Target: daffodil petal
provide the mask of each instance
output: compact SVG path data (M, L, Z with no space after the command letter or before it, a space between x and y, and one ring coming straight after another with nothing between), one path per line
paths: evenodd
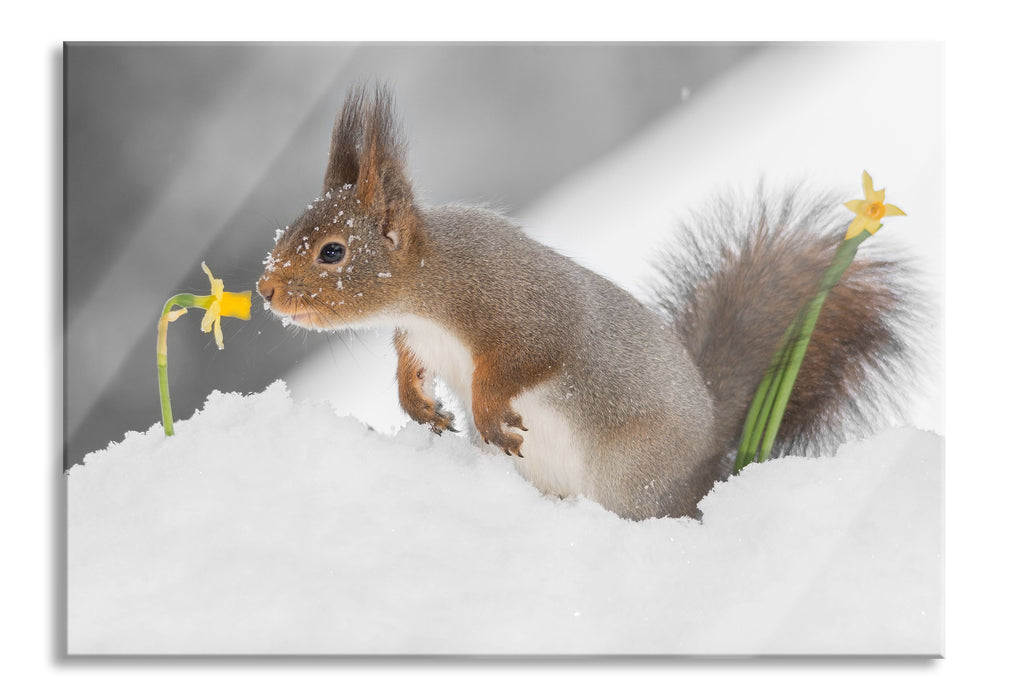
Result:
M874 191L872 177L865 171L863 171L862 178L862 185L865 199L871 201L871 196Z
M880 221L870 219L865 222L864 228L871 234L875 234L882 225Z
M223 280L218 278L214 278L209 268L204 261L201 265L206 274L207 274L210 281L211 289L211 294L219 300L223 294Z
M201 322L201 330L204 332L210 332L212 324L220 315L220 301L214 301L208 308Z
M884 216L903 216L907 214L895 205L891 204L885 204L885 212Z
M214 319L213 328L216 343L219 349L223 349L223 334L221 328L221 321L219 316Z
M864 221L866 220L860 216L853 220L849 226L846 233L845 240L858 236L865 228Z
M865 200L851 200L844 203L844 206L854 213L860 215L864 212L865 204Z
M885 198L885 188L878 191L872 192L867 198L869 203L877 203L882 202Z

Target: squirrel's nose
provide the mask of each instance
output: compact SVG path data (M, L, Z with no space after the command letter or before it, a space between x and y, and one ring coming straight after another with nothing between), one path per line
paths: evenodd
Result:
M259 294L263 297L266 302L270 302L274 294L275 290L274 286L266 282L265 279L260 279L257 285Z

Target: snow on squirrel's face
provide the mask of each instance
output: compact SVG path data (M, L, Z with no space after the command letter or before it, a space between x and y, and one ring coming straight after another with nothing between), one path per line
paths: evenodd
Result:
M396 271L398 239L378 232L380 227L357 198L355 185L345 185L337 190L330 190L314 200L297 220L283 230L277 230L274 249L264 261L266 267L257 287L266 307L282 318L285 325L292 324L317 330L336 330L359 325L388 306L397 294L394 276Z

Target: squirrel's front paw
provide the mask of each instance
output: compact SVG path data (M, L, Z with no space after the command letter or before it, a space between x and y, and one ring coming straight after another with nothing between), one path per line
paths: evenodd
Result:
M454 425L454 415L450 412L444 410L441 402L429 401L418 402L409 413L414 420L421 424L429 426L434 433L439 435L446 430L453 432L458 432Z
M423 422L428 425L434 433L440 435L443 431L458 432L454 425L454 416L451 412L443 410L443 406L441 402L437 402L432 405L430 411L430 418Z
M401 397L401 404L409 416L418 423L429 426L433 432L439 435L446 430L453 432L458 432L454 425L454 417L451 412L444 410L442 403L428 398L418 393L408 393Z
M486 443L498 446L508 455L515 455L523 458L520 448L524 440L521 436L514 432L503 430L502 425L518 428L523 431L527 430L523 424L521 416L510 409L506 409L499 417L499 420L489 421L477 426L478 430Z

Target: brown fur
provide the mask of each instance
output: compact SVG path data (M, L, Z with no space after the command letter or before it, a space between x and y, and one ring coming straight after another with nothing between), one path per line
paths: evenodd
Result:
M360 171L358 148L363 139L365 112L364 108L366 95L361 87L351 91L344 103L340 116L334 125L330 155L326 172L324 176L324 191L336 191L344 184L356 182Z

